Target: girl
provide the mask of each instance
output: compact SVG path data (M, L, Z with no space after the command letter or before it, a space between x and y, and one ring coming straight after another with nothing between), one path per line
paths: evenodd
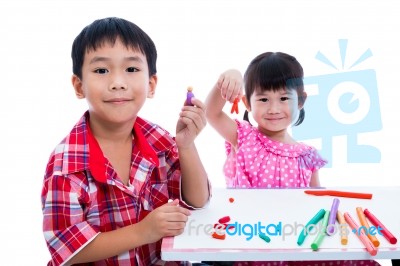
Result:
M228 187L235 188L276 188L309 187L320 186L318 175L318 170L327 163L318 153L314 147L301 143L296 142L289 134L288 129L292 125L296 126L301 124L305 117L304 104L307 97L303 83L303 68L295 57L281 52L266 52L253 59L245 72L243 79L239 71L232 69L222 73L206 100L206 116L208 121L226 141L226 151L227 157L224 167L224 173ZM243 100L246 106L245 121L234 120L222 111L227 100L232 103L237 99L242 98L242 81L244 79L245 93ZM305 261L289 262L241 262L231 263L231 265L312 265L327 265L332 262ZM333 265L358 265L361 261L335 261ZM248 120L248 113L250 111L257 126L253 126ZM361 265L380 265L374 261L362 261ZM217 261L214 265L221 265Z
M288 54L267 52L256 57L250 64L244 76L245 90L244 102L248 111L252 114L257 126L253 126L247 121L234 120L222 111L226 101L232 102L237 98L241 98L242 90L242 80L241 73L236 70L228 70L222 74L206 100L206 116L209 122L221 135L226 141L226 147L227 159L224 166L224 172L228 187L252 188L257 187L267 188L319 186L318 169L325 165L326 161L322 159L315 148L295 141L289 134L288 129L295 121L294 125L300 125L305 117L304 104L307 96L303 84L303 69L297 60Z

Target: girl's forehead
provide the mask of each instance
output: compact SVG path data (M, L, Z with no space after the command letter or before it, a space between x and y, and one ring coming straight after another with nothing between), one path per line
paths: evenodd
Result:
M257 88L254 90L254 94L258 95L273 94L297 94L297 91L294 89L289 88L285 87L280 87L282 88L268 88L270 89L264 88Z

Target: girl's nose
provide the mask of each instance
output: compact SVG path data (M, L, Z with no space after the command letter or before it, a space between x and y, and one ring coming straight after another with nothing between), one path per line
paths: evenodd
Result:
M278 102L274 101L270 101L270 104L268 106L268 113L279 113L280 111L280 107Z

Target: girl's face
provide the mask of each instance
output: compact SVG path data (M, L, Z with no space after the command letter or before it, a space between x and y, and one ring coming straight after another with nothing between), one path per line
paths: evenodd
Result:
M297 120L299 112L302 107L298 101L298 95L296 90L288 90L284 88L276 91L266 91L256 90L250 98L250 110L254 119L258 125L258 129L267 136L272 136L281 132L286 134L286 131L289 126Z

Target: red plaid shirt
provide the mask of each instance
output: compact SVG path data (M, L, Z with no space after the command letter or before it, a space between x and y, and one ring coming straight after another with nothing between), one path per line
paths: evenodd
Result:
M134 132L132 158L129 184L125 185L121 182L111 164L104 156L87 123L89 115L87 111L70 133L55 149L51 155L46 170L42 192L43 232L52 258L48 265L61 265L66 262L100 233L109 231L138 222L149 212L172 199L178 198L182 200L180 190L181 172L176 144L173 137L165 130L138 117L133 127ZM166 265L160 258L161 240L155 243L139 247L114 257L86 265ZM185 262L169 263L167 265L185 265Z

